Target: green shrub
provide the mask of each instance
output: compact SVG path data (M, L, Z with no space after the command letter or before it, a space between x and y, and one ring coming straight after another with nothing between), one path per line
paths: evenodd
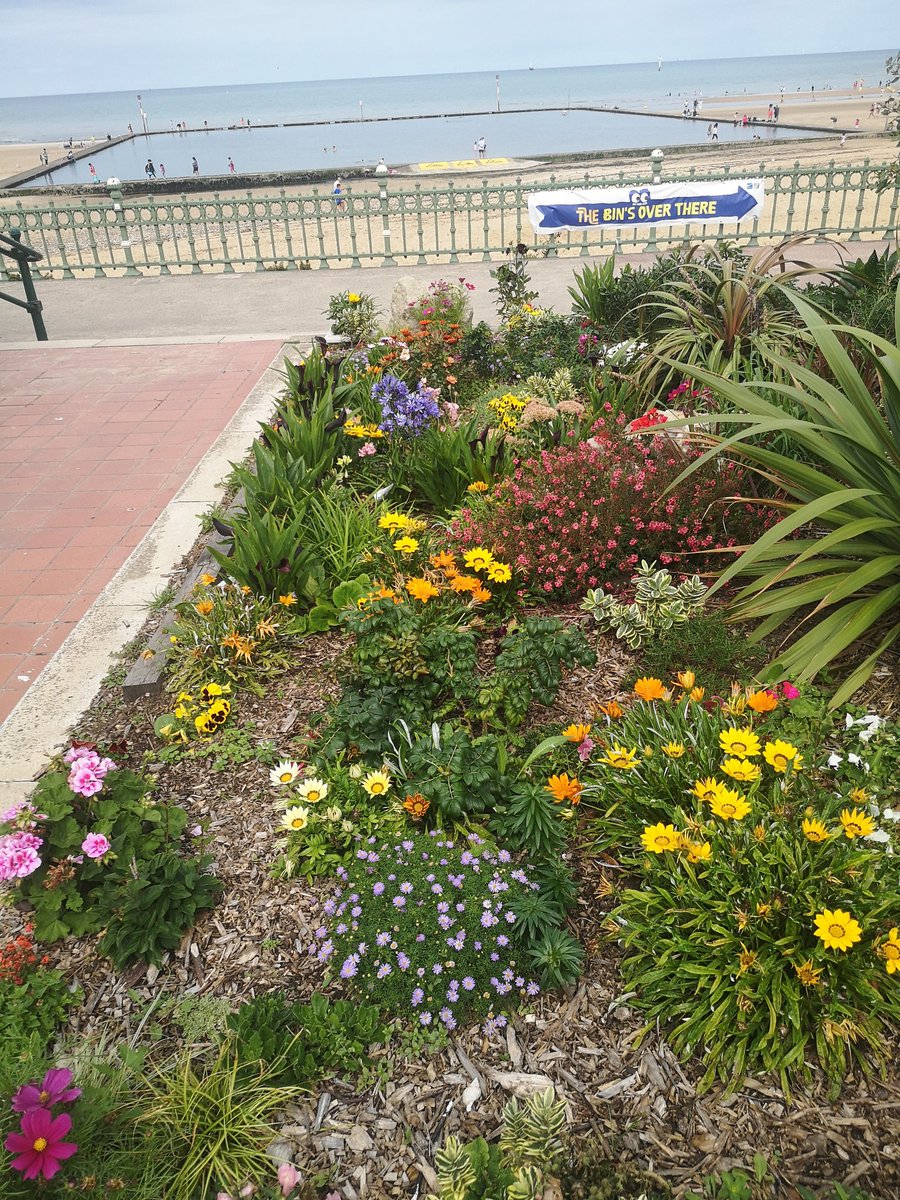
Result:
M370 1004L330 999L315 993L308 1004L289 1003L280 993L259 997L243 1005L228 1018L228 1027L233 1037L236 1056L243 1069L256 1076L261 1062L270 1070L273 1084L288 1084L310 1089L327 1077L337 1075L343 1078L357 1074L371 1062L367 1051L372 1044L386 1042L391 1035L381 1022L378 1008Z
M642 561L631 581L634 589L634 598L631 604L626 604L599 590L589 590L582 604L582 609L590 613L603 631L612 631L632 649L637 650L650 641L658 640L660 635L689 622L700 612L707 589L696 575L674 586L670 572L664 569L655 570L656 565Z
M378 328L379 310L372 295L344 291L331 297L326 313L330 321L332 332L338 336L345 337L354 345L370 341L374 336Z
M641 653L642 669L649 675L671 680L675 673L691 667L702 681L709 694L727 694L733 680L750 677L764 666L766 658L764 649L747 641L746 635L727 623L725 610L712 607L691 616L689 621L662 631L643 646Z

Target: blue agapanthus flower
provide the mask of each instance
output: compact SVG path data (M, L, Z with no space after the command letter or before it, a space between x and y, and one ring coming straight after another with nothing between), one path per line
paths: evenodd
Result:
M412 392L406 383L388 373L373 385L371 395L381 405L382 417L379 427L383 432L405 436L417 436L439 417L439 408L437 400L437 390L427 387L421 380Z

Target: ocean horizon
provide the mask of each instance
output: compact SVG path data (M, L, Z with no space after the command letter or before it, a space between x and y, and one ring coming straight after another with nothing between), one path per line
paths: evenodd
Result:
M767 96L781 106L780 130L761 127L762 137L789 137L791 102L809 98L810 88L839 115L841 101L855 95L853 84L863 79L863 94L877 97L889 50L620 64L327 80L156 89L0 99L0 143L56 142L70 138L96 148L98 177L141 178L147 157L165 164L167 176L191 175L191 158L196 156L203 174L223 174L231 157L240 173L312 168L340 172L374 165L381 156L394 163L472 158L474 140L486 137L488 157L524 157L705 142L706 123L578 111L584 105L678 114L686 100L728 96L739 113L742 97ZM89 183L88 163L81 161L55 170L54 183ZM139 138L105 150L106 135L142 134L144 120L152 138ZM753 134L720 123L719 140L748 140ZM386 120L428 116L433 120ZM182 123L189 133L175 132Z

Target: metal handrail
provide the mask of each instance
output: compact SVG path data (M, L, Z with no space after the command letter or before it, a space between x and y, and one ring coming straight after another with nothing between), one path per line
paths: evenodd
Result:
M43 260L44 254L21 242L21 230L11 227L8 234L0 233L0 253L15 260L18 264L26 299L24 300L0 291L0 299L25 309L31 316L37 341L48 341L48 336L42 314L43 305L37 298L29 264Z

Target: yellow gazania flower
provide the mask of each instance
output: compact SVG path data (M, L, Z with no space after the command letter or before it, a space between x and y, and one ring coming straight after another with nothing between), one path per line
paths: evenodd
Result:
M473 601L485 603L489 601L492 597L492 593L487 589L482 586L479 586L471 591Z
M900 970L900 939L898 939L898 926L890 930L886 941L880 945L878 952L885 960L885 964L888 974L892 974Z
M782 773L787 771L789 766L794 771L802 769L802 757L793 745L780 739L766 744L764 752L765 761L774 768L775 772Z
M651 677L644 677L638 679L635 684L633 690L638 697L646 702L651 702L663 698L666 692L666 690L661 680Z
M390 788L391 784L391 777L385 772L380 770L376 770L369 773L362 782L362 786L367 793L371 796L377 796L386 794Z
M379 528L384 529L392 533L406 528L408 524L409 518L405 515L399 512L390 512L383 515L378 522Z
M845 951L861 940L862 930L858 922L848 913L840 909L832 910L826 909L815 915L815 933L823 942L826 949L834 949Z
M693 864L711 860L712 856L712 850L709 842L700 842L702 843L689 842L687 849L688 861Z
M479 493L489 491L489 485L483 481L477 480L467 486L467 491L471 493Z
M817 986L821 984L821 978L824 968L814 968L810 959L798 966L794 963L794 968L799 980L803 985L808 987Z
M736 758L726 758L720 766L720 770L734 779L741 782L751 782L759 778L761 774L760 766L750 761Z
M761 746L759 739L752 729L748 728L739 729L735 727L731 727L719 733L719 746L725 754L742 759L759 755Z
M756 966L758 955L753 951L748 951L742 943L742 951L739 957L739 963L738 974L742 974L752 969Z
M278 596L278 603L285 607L289 607L297 604L297 597L293 592L288 594Z
M676 673L676 681L679 686L689 693L694 687L696 678L694 671L685 671Z
M274 767L270 772L270 782L276 786L283 785L291 783L298 778L302 768L298 762L289 760L283 760Z
M710 803L712 813L724 820L742 820L750 811L751 805L738 792L724 788Z
M195 604L194 607L198 614L205 616L209 615L214 609L214 602L211 600L205 599Z
M747 706L752 710L760 714L765 714L774 710L778 705L778 699L770 691L760 691L750 692L747 697Z
M843 827L844 835L851 840L857 837L867 836L875 830L875 823L867 814L855 807L853 810L843 809L840 814L840 820Z
M623 715L624 711L616 701L613 700L605 704L598 705L596 711L603 713L612 720L620 719Z
M512 577L512 572L509 565L495 560L488 567L487 572L489 580L495 583L505 583L510 581Z
M495 560L492 553L488 549L480 548L474 548L464 554L464 564L469 570L478 571L483 571L488 569Z
M645 827L641 837L642 846L650 853L663 853L667 851L679 850L681 842L681 834L670 824L659 823L653 826Z
M579 744L585 740L589 735L591 731L591 724L578 724L573 723L562 731L562 736L567 740L575 744Z
M665 744L661 747L662 751L670 758L680 758L685 754L686 748L682 743L670 742Z
M247 595L251 594L252 588L248 585L244 585L239 589L243 595Z
M317 803L324 799L328 793L328 787L327 783L314 777L306 780L298 786L297 792L300 797L311 804Z
M347 302L351 304L356 304L360 303L361 299L361 295L354 293L348 293Z
M446 551L443 551L431 557L430 562L433 567L442 571L456 568L456 560L454 555Z
M309 816L309 812L307 808L298 805L288 808L282 816L280 824L282 828L292 831L298 831L304 829L308 824Z
M865 788L858 787L851 790L848 799L855 805L860 805L868 803L869 799L869 795Z
M695 702L698 702L702 701L705 695L705 689L702 687L695 687L691 689L689 696L691 700Z
M427 603L430 599L439 595L439 591L431 582L424 578L414 578L407 581L405 585L406 589L413 598L419 600L423 603Z
M637 748L627 749L615 743L599 761L612 767L623 770L629 770L637 767Z
M200 585L210 586L216 583L216 576L209 573L203 573L199 578Z
M545 790L551 793L555 803L560 803L569 800L573 806L579 804L581 793L581 784L576 777L570 778L566 772L559 775L554 775L549 778Z
M830 835L824 823L817 819L805 818L802 823L802 832L807 839L815 843L820 843L826 841Z
M699 780L696 780L692 789L691 794L703 802L711 802L727 789L724 784L710 777Z
M753 828L753 834L756 840L761 843L766 840L767 832L765 826L759 823Z
M407 536L399 539L393 543L393 548L400 553L407 555L414 553L419 547L419 541L411 537Z

